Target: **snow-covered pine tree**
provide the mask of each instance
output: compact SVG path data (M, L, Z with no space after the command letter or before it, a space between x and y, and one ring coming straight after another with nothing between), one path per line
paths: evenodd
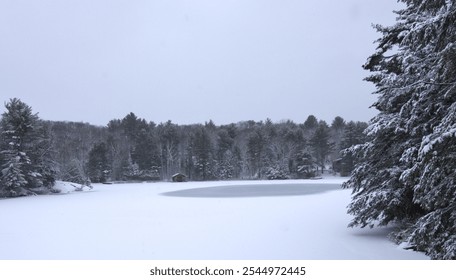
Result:
M32 108L15 97L5 104L6 110L2 115L1 124L1 134L0 145L1 153L0 196L9 197L21 196L35 194L43 190L42 188L50 189L54 181L51 164L47 152L49 146L44 147L45 140L41 137L43 132L40 127L39 119L37 115L32 113Z
M407 241L411 247L424 252L434 259L456 259L456 78L456 4L454 0L400 0L407 6L399 11L396 24L390 27L376 26L383 35L379 40L377 52L370 57L364 67L373 73L367 80L375 84L379 100L373 105L381 112L372 119L367 131L370 140L366 143L351 148L362 160L356 167L351 178L344 186L353 188L353 198L348 211L355 216L350 226L367 226L386 225L396 221L403 229L395 234L398 241Z
M367 127L367 123L361 122L357 122L349 121L345 126L342 138L340 142L340 146L338 150L341 156L339 160L339 164L338 171L343 176L348 176L354 169L355 161L351 151L349 148L352 146L361 144L366 142L366 138L364 132Z
M267 154L267 142L266 138L264 134L261 130L253 131L247 140L247 158L251 174L249 175L253 178L261 179L263 170L265 164L266 158L265 154Z
M26 154L22 152L17 151L11 147L13 149L7 150L3 150L1 153L3 163L1 167L2 168L0 180L0 197L9 197L24 196L29 195L33 193L29 191L27 187L28 183L25 177L26 177L23 170L24 166L30 165L30 161Z
M320 121L310 141L310 145L314 155L314 157L322 174L325 169L325 167L327 160L327 158L331 153L333 149L334 145L330 140L330 131L328 126L325 121Z
M103 183L107 181L110 172L110 168L107 156L108 150L106 145L103 141L94 145L90 151L88 157L88 161L86 165L87 173L89 177L91 182L98 183Z
M235 158L232 150L234 143L234 138L230 134L227 129L222 129L217 133L215 154L216 170L216 179L231 179L234 174Z
M55 152L53 148L51 133L51 128L49 124L38 119L34 127L33 133L30 138L31 140L26 150L32 164L33 173L35 176L31 177L29 182L31 185L44 187L43 191L47 192L48 190L55 191L53 188L57 171L57 164L55 161Z
M33 115L30 107L21 102L17 99L13 99L5 105L7 111L2 114L1 126L2 128L2 135L0 146L1 147L2 165L0 192L0 196L11 197L30 194L27 188L28 183L26 179L27 172L30 168L31 163L30 160L24 151L24 146L27 141L27 136L33 128L33 125L37 119L36 115Z
M213 154L213 144L207 128L202 126L197 129L192 137L192 142L191 146L193 154L193 164L195 168L194 173L196 178L203 181L212 179L214 178L213 165L214 167Z
M295 159L296 165L296 169L295 171L297 175L297 178L304 179L312 178L315 177L317 172L318 166L315 162L310 152L305 149L303 149L296 154Z

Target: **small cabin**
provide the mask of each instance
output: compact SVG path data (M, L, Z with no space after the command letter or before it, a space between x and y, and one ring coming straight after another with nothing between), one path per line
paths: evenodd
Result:
M177 173L172 176L172 181L175 182L185 182L186 180L186 175L179 173Z

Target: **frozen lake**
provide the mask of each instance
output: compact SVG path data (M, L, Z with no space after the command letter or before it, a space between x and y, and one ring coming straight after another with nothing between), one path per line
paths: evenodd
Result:
M346 228L351 218L346 213L346 207L350 200L350 190L340 190L341 178L321 180L255 181L220 182L154 183L95 185L93 191L0 200L0 259L46 259L51 260L68 259L72 260L83 259L131 260L150 259L214 260L235 259L316 259L428 259L422 254L403 250L386 238L391 229L356 229Z
M168 196L181 197L220 198L230 198L253 197L266 197L289 196L296 196L316 194L334 190L340 190L340 184L304 184L277 184L239 185L222 186L212 187L194 188L162 193L162 195Z

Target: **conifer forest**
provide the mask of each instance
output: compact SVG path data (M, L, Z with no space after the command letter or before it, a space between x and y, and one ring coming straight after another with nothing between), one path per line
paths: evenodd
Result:
M174 174L181 173L193 181L248 179L272 179L311 178L320 176L324 172L337 172L348 175L353 166L353 158L348 154L342 157L340 150L365 141L364 130L368 124L361 122L346 122L342 117L336 117L330 125L310 115L304 123L299 124L289 121L274 123L269 120L257 122L251 121L217 126L211 120L204 124L180 125L170 122L156 124L145 120L131 113L120 119L111 120L105 127L96 126L84 123L44 121L32 112L32 108L20 100L11 99L2 118L2 196L13 196L26 195L52 186L52 182L56 179L84 184L123 181L169 181Z

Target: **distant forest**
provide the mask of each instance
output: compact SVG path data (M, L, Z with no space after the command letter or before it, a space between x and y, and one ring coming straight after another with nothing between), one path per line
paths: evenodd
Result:
M264 121L247 121L225 125L216 125L210 120L204 124L180 125L170 122L157 124L130 113L122 119L113 119L105 126L95 126L87 123L46 121L39 119L29 106L17 99L13 99L6 105L7 110L2 116L0 129L2 136L2 168L12 165L7 155L26 153L29 158L24 159L25 164L33 158L40 158L38 165L45 166L47 171L33 171L41 176L62 180L85 184L114 181L139 181L170 180L175 173L184 174L188 180L271 179L308 178L319 176L324 172L331 172L349 176L355 161L349 153L342 154L341 151L355 144L365 143L366 137L363 132L368 125L363 122L346 121L341 117L335 117L330 125L312 115L308 116L305 122L300 124L290 121L275 123L268 119ZM15 146L23 146L13 151L12 140L23 139ZM28 119L25 128L11 128ZM22 135L9 135L21 130L25 133ZM42 151L40 155L32 156L38 150ZM28 115L20 117L20 113Z

